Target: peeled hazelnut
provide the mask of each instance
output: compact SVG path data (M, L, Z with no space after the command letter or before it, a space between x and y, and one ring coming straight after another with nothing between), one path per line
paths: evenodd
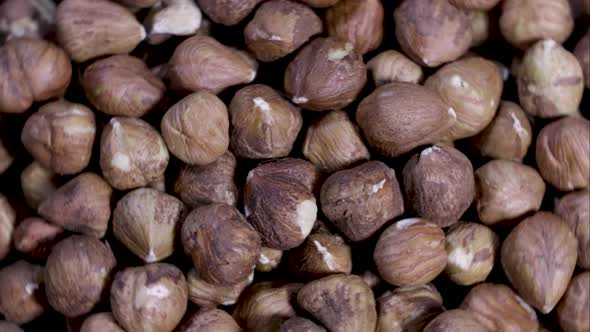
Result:
M318 169L311 163L302 159L292 158L285 158L281 159L263 162L256 167L255 172L251 175L279 178L283 181L295 181L300 183L309 191L315 192L321 183L319 180L320 175Z
M22 131L21 138L24 146L39 163L59 174L75 174L87 167L90 161L96 130L96 126L94 113L84 105L72 103L62 100L45 104L39 110L28 118Z
M104 312L100 313L93 314L87 317L84 321L79 331L80 332L125 332L116 322L111 312Z
M53 247L62 237L64 230L60 227L51 224L40 218L32 217L34 218L28 218L20 222L14 230L13 241L15 249L24 254L31 257L41 259L46 259L49 255Z
M507 286L500 284L482 283L473 287L464 299L461 305L461 308L473 314L477 321L484 326L490 331L506 332L511 331L537 331L539 328L539 324L535 310L531 307Z
M218 331L231 332L241 332L242 330L233 318L229 314L222 310L218 309L202 309L190 317L190 318L177 332L214 332Z
M370 288L366 285L362 279L355 275L337 274L310 282L300 289L297 295L297 301L302 308L311 314L330 330L335 332L350 331L374 331L376 327L377 317L374 295Z
M584 89L584 78L582 68L575 56L553 40L546 39L533 44L526 52L519 68L517 78L519 99L522 106L528 113L539 117L546 118L577 114Z
M447 134L454 123L456 118L454 111L435 93L417 84L401 82L396 82L380 86L359 104L356 114L356 119L366 138L371 147L383 155L390 157L398 156L422 145L435 143L441 140Z
M383 6L380 0L367 0L363 1L351 0L342 0L327 10L326 17L329 35L341 39L350 41L353 45L358 53L364 54L377 48L381 45L383 37L383 21L384 11Z
M257 68L257 63L246 54L223 45L213 38L206 36L194 36L183 41L175 50L169 62L168 74L173 87L191 91L208 90L213 93L218 93L230 86L252 82L256 76ZM222 3L227 1L219 1Z
M150 12L144 24L147 28L148 40L149 44L160 44L172 36L184 36L196 34L201 26L203 20L201 12L193 0L164 0L166 1L157 2Z
M396 37L405 53L417 63L431 67L436 67L444 63L455 60L465 53L469 49L472 39L472 32L470 28L470 21L465 11L457 8L446 0L404 0L394 12Z
M6 198L6 197L0 194L0 261L2 261L8 254L10 252L13 232L16 219L16 213Z
M197 2L202 11L214 22L229 26L237 24L245 18L254 8L259 3L264 0L197 0Z
M446 227L455 224L472 203L475 195L475 184L472 165L469 159L458 150L451 147L437 146L432 146L415 155L408 161L403 170L403 182L405 187L406 197L413 209L419 216L429 219L441 227Z
M95 62L86 69L82 78L82 82L86 95L91 103L100 111L113 116L120 116L141 117L149 111L162 99L165 89L164 83L154 74L150 71L142 60L126 55L115 55Z
M330 7L334 5L340 1L341 0L299 0L299 1L308 5L309 6L317 8L323 8Z
M30 207L36 210L41 203L56 190L59 185L59 177L51 170L34 161L21 172L20 181L24 197Z
M169 154L164 141L157 130L141 119L120 117L113 117L105 127L102 134L100 146L100 166L104 177L115 189L126 190L144 186L160 178L164 173L169 161Z
M260 253L260 237L252 227L246 221L236 208L225 204L212 204L199 207L191 212L183 223L181 231L181 239L185 252L192 260L201 277L208 282L220 285L231 285L245 280L253 272Z
M366 68L363 62L361 55L354 50L354 46L350 43L333 38L317 38L301 50L289 64L285 73L284 83L286 92L294 103L306 109L320 111L337 109L347 106L355 100L366 83Z
M461 8L470 9L475 10L488 11L498 4L501 0L450 0L449 2L454 5Z
M0 312L6 319L19 324L27 323L39 317L45 311L45 306L41 299L44 297L40 288L43 282L43 267L31 264L23 260L20 260L13 264L2 268L0 271ZM0 331L3 331L0 327Z
M274 61L287 55L296 50L313 36L322 32L322 22L318 16L307 6L286 0L271 0L262 4L252 19L245 28L244 35L246 44L259 60L266 62Z
M3 143L1 139L0 140L0 174L1 174L9 168L12 164L14 160L13 156L11 154L6 148Z
M489 12L477 10L469 10L467 13L470 20L470 24L472 33L472 41L470 47L476 47L481 45L488 39L490 31L490 19L488 13Z
M99 238L102 238L106 233L111 213L110 202L112 192L112 188L99 176L93 173L82 173L59 188L40 204L38 212L43 218L52 223L71 231L81 233Z
M4 63L0 70L0 112L11 113L22 113L31 107L32 103L63 96L70 82L72 71L70 61L64 50L47 41L35 39L17 39L4 44L0 49L0 62Z
M227 151L229 144L229 118L226 106L220 99L213 94L206 91L199 91L189 95L171 107L162 118L161 127L162 135L171 153L178 158L189 164L204 165L214 162Z
M582 68L583 73L585 80L585 85L587 89L590 89L590 29L578 42L574 50L573 54L578 60Z
M188 301L187 288L185 278L181 271L173 265L162 263L155 263L139 267L127 268L116 274L110 292L110 299L113 315L118 323L127 331L132 332L138 331L149 332L172 332L181 320L186 310Z
M58 5L56 14L57 38L75 62L81 62L104 55L129 53L145 38L146 33L143 27L128 9L111 1L104 0L90 1L64 0Z
M573 233L565 222L551 213L539 212L520 222L510 233L503 242L501 252L501 260L502 266L508 278L521 297L535 308L545 314L549 313L555 306L566 290L576 264L577 254L577 241Z
M588 187L590 179L588 176L590 172L590 121L583 118L566 117L547 125L543 128L537 137L536 146L536 160L537 166L541 174L546 181L557 188L563 191L570 191L575 189Z
M455 309L453 310L446 311L439 315L425 327L424 332L448 332L459 331L482 332L488 332L488 329L481 324L475 319L474 315L467 311L460 309Z
M570 193L562 197L555 205L555 214L563 219L568 225L578 240L578 256L577 265L585 269L590 269L590 191L586 189L579 191Z
M405 82L419 84L423 78L423 73L422 68L400 52L393 50L388 50L380 53L369 61L367 64L368 69L371 73L376 85L378 86L393 82Z
M277 268L281 261L283 255L283 251L269 248L262 246L261 249L260 255L257 262L255 270L261 272L269 272Z
M95 238L81 235L73 235L63 240L54 247L46 262L44 279L46 296L51 307L67 317L74 317L82 315L91 311L95 305L103 299L110 280L110 274L116 264L116 260L109 246Z
M279 332L327 332L324 328L319 326L310 320L300 317L292 317L284 322L280 327Z
M475 173L477 195L476 196L477 210L480 221L487 225L494 225L502 222L520 217L530 212L537 211L541 206L545 191L545 184L540 174L534 168L514 161L502 160L493 160L480 167Z
M229 107L229 112L231 119L231 145L236 156L252 159L265 159L285 157L291 152L293 145L302 126L302 116L300 111L271 88L264 85L257 84L248 86L238 91L234 96ZM208 137L209 143L212 138Z
M587 314L590 310L590 271L585 271L572 278L567 290L557 308L557 314L559 323L565 332L581 332L590 330L590 319Z
M244 289L252 282L254 271L247 279L232 285L218 285L210 283L202 279L198 272L194 269L191 269L188 273L187 277L188 295L190 301L203 308L212 308L220 305L225 306L233 305L237 302L238 298Z
M370 161L354 168L337 172L328 177L322 187L320 196L322 211L333 224L352 241L359 241L367 239L380 229L386 222L402 214L404 210L403 198L396 178L395 171L380 161Z
M0 320L0 331L5 332L25 332L19 326L11 322Z
M20 38L42 38L52 32L53 28L56 5L53 0L4 0L0 6L0 41L4 42L8 40Z
M301 246L289 252L289 264L292 271L296 274L306 278L316 278L337 273L351 273L352 269L352 264L351 249L340 236L327 234L311 234Z

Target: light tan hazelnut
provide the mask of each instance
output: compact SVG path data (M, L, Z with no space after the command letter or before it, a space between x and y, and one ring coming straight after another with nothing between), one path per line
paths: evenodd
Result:
M188 272L187 277L188 295L191 302L203 308L211 308L219 306L219 305L226 306L234 305L242 292L252 281L254 276L254 272L246 279L235 284L229 285L219 285L210 283L202 279L198 271L193 268Z
M477 10L469 10L467 13L470 20L471 29L472 33L472 41L470 47L476 47L482 45L488 39L490 32L490 19L488 13L489 12Z
M363 1L351 0L341 0L326 11L326 18L328 29L330 36L349 41L353 44L358 53L363 54L376 49L381 45L383 39L384 11L383 6L380 0L367 0Z
M577 265L584 269L590 269L590 190L586 189L579 191L570 193L562 197L555 205L555 214L563 219L568 225L578 240L578 254Z
M400 52L393 50L388 50L380 53L369 61L367 64L368 69L371 73L376 85L378 86L393 82L405 82L419 84L423 79L423 73L422 68Z
M25 332L19 326L11 322L0 320L0 331L5 332Z
M36 210L40 204L58 188L61 183L59 177L51 170L43 166L35 160L21 172L20 181L24 197L30 207Z
M590 29L578 42L573 52L574 55L578 60L582 68L583 73L585 80L585 85L587 89L590 89ZM588 6L590 9L590 2Z
M462 8L475 10L488 11L497 5L501 0L450 0L450 3L458 7Z
M0 194L0 262L7 256L9 252L10 252L13 232L16 219L16 213L4 195Z
M40 259L47 259L53 247L64 236L64 230L60 227L49 223L43 219L34 217L32 217L21 221L14 230L13 237L13 241L15 249L24 254L30 257Z
M202 11L214 22L229 26L238 24L240 22L256 7L258 3L262 2L264 0L197 0L197 2Z
M148 43L153 44L159 44L174 36L184 36L196 34L200 30L203 19L201 12L193 0L165 0L165 1L157 2L148 15L144 23L148 36Z
M340 236L327 234L311 234L301 246L290 251L289 253L288 260L291 271L304 279L316 279L330 274L341 273L349 274L352 270L352 260L351 249Z
M111 312L103 312L99 313L93 314L87 317L80 328L79 332L125 332L116 322Z
M54 28L55 14L56 5L54 1L50 0L5 0L0 5L0 42L4 42L10 40L20 38L43 38L52 32Z
M567 290L560 302L557 308L557 315L560 326L566 332L581 332L590 330L590 318L587 313L590 311L590 271L585 271L572 278Z
M277 268L279 265L283 256L283 251L262 246L261 249L260 255L256 264L255 270L261 272L269 272Z
M214 332L218 331L231 332L241 332L242 330L233 318L229 314L222 310L218 309L201 309L189 318L189 319L177 332Z
M0 141L0 174L1 174L7 170L12 164L14 160L14 158L5 146L1 138Z
M482 332L488 332L488 329L486 328L475 319L474 315L467 311L460 309L455 309L453 310L446 311L439 315L424 328L424 332L446 332L459 331Z
M0 313L8 320L20 324L28 323L42 315L45 309L44 296L42 291L43 277L43 267L38 265L34 265L22 260L2 268L0 271Z
M324 328L319 326L310 320L305 318L296 316L289 319L282 323L280 327L279 332L327 332Z

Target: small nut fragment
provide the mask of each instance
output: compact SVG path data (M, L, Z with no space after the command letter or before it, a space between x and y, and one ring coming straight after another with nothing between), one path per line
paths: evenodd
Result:
M450 3L458 7L462 8L475 10L488 11L497 5L501 0L450 0Z
M583 73L585 80L585 85L587 89L590 89L590 29L578 42L574 50L573 54L578 60L582 68Z
M178 329L178 332L214 332L218 331L229 332L241 332L242 330L233 318L229 314L222 310L218 309L201 309L189 318L189 319L183 326Z
M419 84L423 79L423 73L422 68L400 52L393 50L388 50L380 53L369 61L367 65L368 70L371 72L376 85L378 86L393 82L405 82Z
M262 246L261 249L260 255L256 264L255 270L261 272L269 272L277 268L280 263L283 256L283 251Z
M384 11L383 6L380 0L367 0L363 1L351 0L342 0L327 10L326 16L328 31L331 36L351 42L358 53L364 54L377 48L381 45L383 37L383 24Z
M193 0L164 0L156 4L149 13L144 24L147 28L148 40L149 44L159 44L165 41L172 36L183 36L192 35L198 32L202 25L202 13Z
M16 219L16 213L4 195L0 194L0 262L7 256L9 252L10 252L13 232Z
M197 0L197 2L202 11L214 22L229 26L238 24L241 21L256 7L258 3L262 2L264 0Z
M0 331L5 332L25 332L19 326L11 322L0 320Z
M47 259L54 245L61 240L64 231L61 227L53 225L40 218L32 217L34 218L28 218L20 222L14 230L13 241L15 249L24 254L33 258L42 259Z
M19 324L23 324L32 321L41 315L45 311L44 296L42 293L43 275L44 270L42 266L34 265L22 260L2 268L0 271L0 312L6 319ZM3 331L0 327L0 331Z
M581 332L590 330L590 319L587 314L590 310L590 271L585 271L572 278L567 290L557 308L557 314L559 323L565 332Z
M218 285L210 283L202 279L199 274L198 271L193 268L188 272L187 277L188 295L190 301L203 308L212 308L220 305L225 306L233 305L237 302L238 298L242 292L253 280L254 272L245 280L232 285Z
M0 175L8 169L12 164L14 160L13 156L11 154L7 149L2 141L2 139L0 139Z
M53 171L41 165L39 162L34 161L21 172L20 181L24 197L30 207L37 210L38 206L58 188L60 184L60 179Z
M324 328L319 326L310 320L300 317L297 316L290 318L283 323L280 327L279 332L327 332Z
M301 246L290 251L288 259L290 268L295 274L301 276L305 279L309 278L314 279L331 274L340 273L350 274L352 270L352 262L351 249L340 236L327 234L311 234Z
M459 331L482 332L488 332L488 329L481 324L475 319L474 315L467 311L460 309L455 309L453 310L446 311L439 315L425 327L424 332L448 332Z
M490 19L487 11L473 10L468 10L467 14L469 18L472 34L472 41L470 47L476 47L482 45L488 39L490 32Z
M93 314L87 317L80 328L79 332L125 332L116 322L111 312L103 312L99 313Z
M578 240L578 256L577 265L584 269L590 269L590 190L586 189L579 191L570 193L562 197L555 205L555 214L563 219L568 225Z

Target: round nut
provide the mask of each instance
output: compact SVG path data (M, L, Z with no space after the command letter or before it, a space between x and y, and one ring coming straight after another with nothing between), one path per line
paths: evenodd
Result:
M201 11L193 0L167 0L162 2L156 1L160 6L153 6L144 22L148 35L148 43L152 45L160 44L167 40L173 36L187 36L202 33L206 28L205 18L203 19Z
M16 213L4 195L0 194L0 262L7 256L10 251L11 247L11 242L15 224L16 218Z
M19 324L29 323L41 315L45 311L44 296L40 288L43 281L43 267L31 264L23 260L20 260L13 264L5 267L0 270L0 312L6 319Z
M475 319L474 315L467 311L460 309L455 309L453 310L446 311L439 315L425 327L424 332L446 332L459 331L482 332L489 331Z
M330 274L341 273L349 274L352 270L352 262L351 249L340 236L327 234L311 234L301 246L290 251L288 260L290 268L296 275L300 275L304 278L319 278Z
M317 168L311 163L302 159L292 158L285 158L276 160L263 162L254 169L252 175L267 177L279 178L283 181L293 182L297 182L301 184L309 191L315 192L320 187L320 174Z
M295 316L287 320L282 324L281 324L279 332L327 332L324 328L319 326L310 320L300 317Z
M349 0L342 0L326 11L326 17L329 35L334 37L351 42L358 53L364 54L377 48L381 45L383 38L383 23L384 11L383 6L380 0L367 0L363 1Z
M264 0L197 0L200 9L214 22L229 26L238 24L241 21L256 7L258 3L262 2Z
M233 318L229 314L222 310L218 309L201 309L190 317L186 323L177 332L204 332L208 331L241 332L242 330Z
M269 248L262 246L261 249L260 255L256 264L255 270L261 272L269 272L277 268L279 265L283 256L283 251Z
M573 54L578 60L582 68L583 73L585 80L585 85L587 89L590 89L590 31L588 31L578 42L574 50Z
M79 332L125 332L116 322L111 312L103 312L90 315L85 319L80 328Z
M475 10L488 11L497 5L501 0L450 0L450 3L458 7L462 8Z
M423 73L422 68L400 52L393 50L388 50L380 53L369 61L367 64L368 69L371 73L376 85L378 86L393 82L404 82L418 84L423 80Z
M579 191L570 193L562 197L555 205L555 214L563 219L568 225L578 240L578 254L577 265L584 269L590 269L590 190L586 189Z
M34 161L23 170L20 176L20 181L23 195L29 206L35 210L37 210L38 206L58 188L60 184L60 179L53 171L41 165L40 163Z
M558 322L565 332L580 332L590 330L590 319L587 314L590 310L590 271L585 271L572 278L569 287L561 300L557 309Z
M18 224L13 233L13 241L15 249L24 254L33 258L40 259L47 259L54 245L61 240L64 231L61 227L51 224L40 218L33 217L25 219Z
M237 301L243 290L253 281L254 273L253 273L245 280L232 285L218 285L210 283L202 279L198 272L194 269L191 269L187 275L188 296L190 301L202 308L213 308L219 306L219 305L226 306L234 305Z

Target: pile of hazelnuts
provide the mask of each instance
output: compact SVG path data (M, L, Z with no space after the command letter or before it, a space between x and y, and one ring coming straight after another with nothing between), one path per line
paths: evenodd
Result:
M443 332L590 331L590 0L3 0L0 6L0 332L37 331L103 332Z

